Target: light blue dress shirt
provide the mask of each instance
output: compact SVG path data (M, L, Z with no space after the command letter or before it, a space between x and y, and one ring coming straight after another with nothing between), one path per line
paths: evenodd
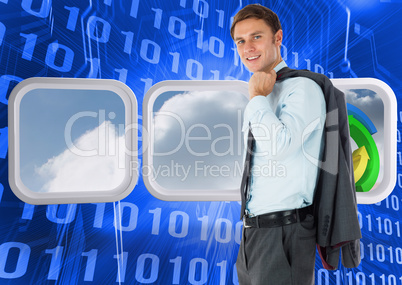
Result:
M246 205L246 212L252 216L278 211L301 208L312 204L324 144L323 129L325 122L326 108L324 96L322 90L313 80L302 77L296 77L275 83L272 93L267 96L256 96L249 101L245 109L243 127L245 146L246 144L249 125L256 141L254 151L248 199ZM277 72L287 65L283 60L273 69Z

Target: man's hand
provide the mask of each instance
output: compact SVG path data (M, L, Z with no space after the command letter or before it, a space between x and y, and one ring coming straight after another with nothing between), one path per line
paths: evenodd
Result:
M272 70L268 73L261 71L255 72L252 76L249 81L249 92L250 100L254 97L258 95L261 95L265 96L269 95L272 91L277 78L276 71Z

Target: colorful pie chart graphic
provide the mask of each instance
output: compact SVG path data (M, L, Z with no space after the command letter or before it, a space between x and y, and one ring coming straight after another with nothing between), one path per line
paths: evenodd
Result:
M357 149L353 151L353 163L356 191L359 192L366 192L371 190L375 184L379 175L380 169L380 159L378 150L373 135L378 131L368 116L361 110L357 107L348 103L347 106L350 131L350 137L354 140L358 147Z

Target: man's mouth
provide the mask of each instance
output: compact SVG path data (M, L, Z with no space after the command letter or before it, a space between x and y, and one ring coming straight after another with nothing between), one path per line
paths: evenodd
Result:
M249 61L254 60L259 58L260 56L259 54L258 56L251 57L245 58Z

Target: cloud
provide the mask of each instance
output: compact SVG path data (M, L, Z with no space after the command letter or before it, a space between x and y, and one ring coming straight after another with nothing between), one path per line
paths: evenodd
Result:
M118 136L115 126L108 121L104 121L100 126L88 131L82 135L74 142L74 146L71 146L58 155L50 159L43 165L35 169L36 173L40 176L43 183L41 192L100 191L113 189L123 182L125 175L124 163L125 143L124 136Z
M156 182L165 188L188 189L232 189L238 187L240 183L243 151L241 128L243 111L247 103L247 99L243 94L231 91L195 91L179 93L167 100L154 117L154 143L153 172Z

